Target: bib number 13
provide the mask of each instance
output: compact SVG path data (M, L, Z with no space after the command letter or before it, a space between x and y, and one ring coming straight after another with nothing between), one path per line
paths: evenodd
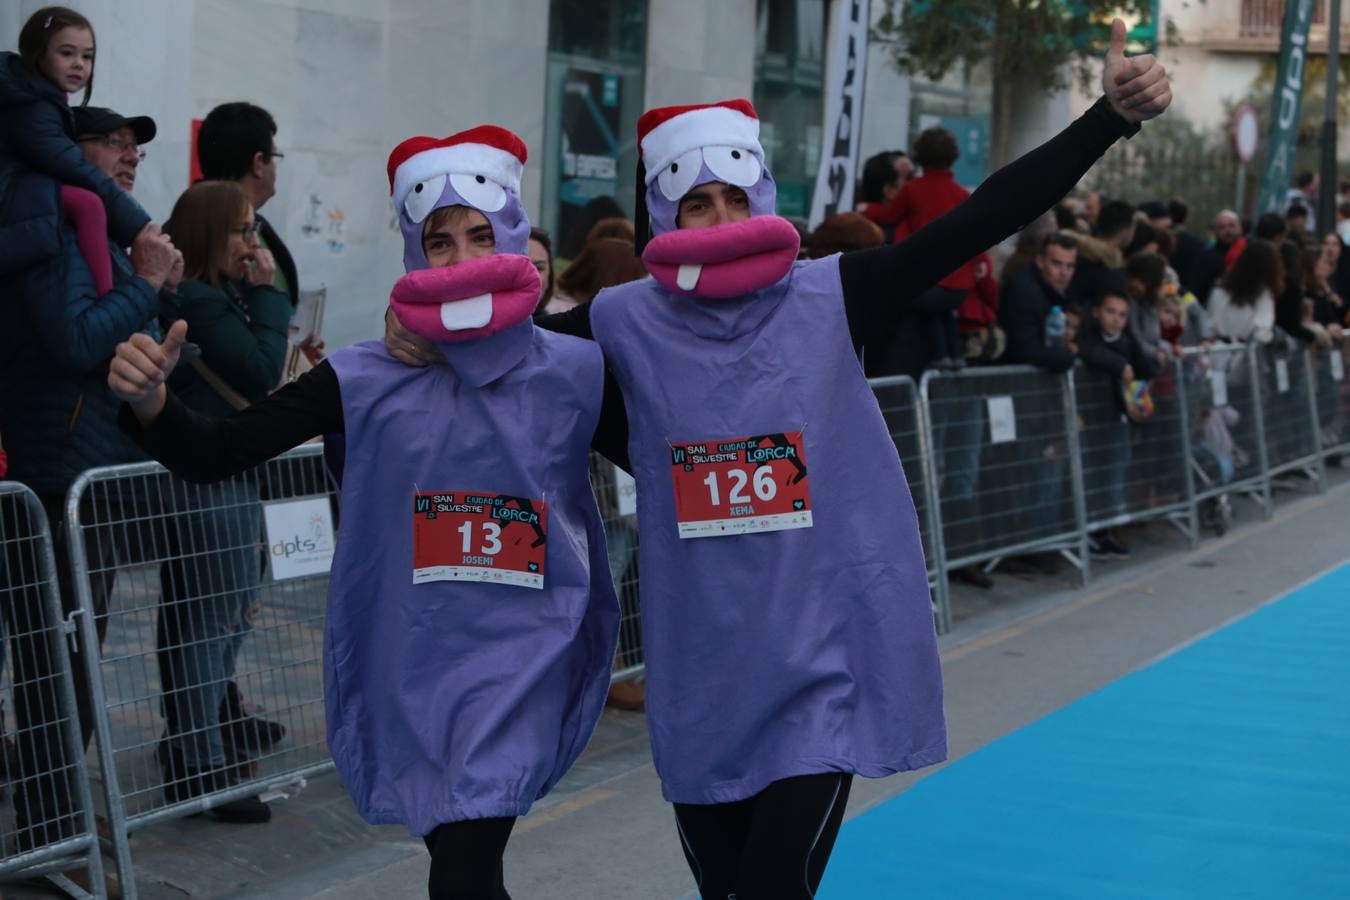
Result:
M502 529L496 522L488 521L481 522L465 521L457 530L462 537L462 553L467 554L477 553L490 556L494 556L502 551L502 544L500 540ZM473 545L473 534L475 530L475 524L479 525L481 530L481 543L476 549Z
M746 484L752 484L752 489L756 498L765 502L773 500L779 491L773 476L773 470L769 467L763 467L755 470L753 477L749 476L743 469L730 469L721 473L722 480L729 483L730 489L726 499L729 504L746 504L751 502L751 497L745 493ZM709 489L710 505L716 507L722 505L718 471L709 471L703 482Z

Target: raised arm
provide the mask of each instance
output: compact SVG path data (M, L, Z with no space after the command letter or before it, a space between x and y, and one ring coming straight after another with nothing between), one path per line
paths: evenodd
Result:
M122 411L119 424L155 458L180 477L195 482L216 481L247 470L315 436L344 431L339 382L333 368L325 361L262 401L224 419L212 419L192 411L166 390L163 380L176 364L186 332L185 323L177 322L161 345L145 334L138 334L119 346L109 371L109 387L128 404Z
M1069 192L1096 161L1118 138L1136 133L1141 122L1161 114L1172 98L1164 67L1150 56L1124 58L1125 27L1116 19L1103 73L1104 97L1056 137L991 175L966 201L898 244L844 254L838 261L854 344L886 338L915 298L964 263L1026 225Z

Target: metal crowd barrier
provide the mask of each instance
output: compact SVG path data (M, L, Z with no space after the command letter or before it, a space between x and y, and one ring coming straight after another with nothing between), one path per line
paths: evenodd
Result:
M1184 380L1182 363L1175 361L1160 369L1148 383L1153 413L1140 421L1131 421L1126 414L1121 383L1107 374L1079 363L1073 371L1080 442L1082 453L1083 489L1089 533L1131 522L1162 518L1174 524L1194 544L1199 541L1192 471L1187 464L1191 451L1187 404L1182 395Z
M946 572L981 563L990 570L1006 557L1042 552L1058 553L1078 568L1084 583L1088 576L1087 536L1073 380L1026 366L969 368L956 374L926 372L920 386L926 432L931 438L929 501L938 511Z
M0 482L0 666L0 766L3 770L2 790L14 803L0 815L0 881L44 875L73 897L91 896L61 873L80 866L87 871L89 885L101 890L104 878L77 701L76 684L66 640L75 641L75 625L63 613L51 532L44 508L31 490L15 482Z
M1268 477L1295 471L1305 473L1315 484L1322 485L1324 472L1315 392L1312 388L1314 378L1310 352L1300 347L1294 348L1274 342L1254 348L1259 376L1262 409L1263 437L1266 448Z
M1329 349L1312 353L1313 377L1318 431L1323 455L1326 460L1338 460L1350 451L1350 379L1346 379L1346 372L1350 367L1350 341L1340 340Z
M321 444L299 447L238 478L212 485L189 485L152 462L88 470L70 487L66 521L84 537L70 542L71 570L81 608L86 646L102 646L102 655L85 653L85 671L94 705L102 779L114 849L125 897L136 896L127 836L153 823L199 813L248 796L271 800L301 789L306 778L333 769L326 742L321 663L327 584L338 511L323 471Z
M1250 345L1218 345L1209 349L1187 348L1182 359L1181 378L1191 445L1190 467L1195 484L1195 499L1199 507L1201 523L1221 534L1226 531L1233 515L1230 497L1246 496L1258 503L1267 518L1272 511L1259 376L1256 371L1255 349Z
M638 539L636 512L636 486L632 477L597 454L592 453L590 460L590 477L605 529L610 571L619 600L621 613L619 640L611 681L616 682L638 679L646 668L641 635L641 618L639 598Z
M904 375L869 380L898 453L917 515L925 557L929 582L933 597L936 626L939 632L950 631L952 620L948 582L943 561L942 533L937 521L937 510L930 500L928 485L932 478L930 443L919 401L919 390L912 378Z

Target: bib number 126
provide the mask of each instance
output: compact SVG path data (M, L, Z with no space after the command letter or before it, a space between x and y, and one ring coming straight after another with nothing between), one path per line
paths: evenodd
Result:
M677 526L681 538L722 537L812 527L808 470L802 433L796 431L670 445Z

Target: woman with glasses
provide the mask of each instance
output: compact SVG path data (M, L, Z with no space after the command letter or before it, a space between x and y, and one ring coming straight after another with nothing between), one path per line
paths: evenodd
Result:
M285 733L280 727L245 744L222 738L221 711L239 647L250 626L259 595L261 512L257 483L246 478L197 487L174 480L180 554L160 571L163 595L157 639L167 733L158 750L168 802L177 802L232 786L258 754ZM181 194L165 227L184 254L184 275L168 316L187 320L196 349L191 365L182 367L173 388L191 409L219 419L266 396L278 384L285 359L291 306L287 295L273 286L275 264L272 255L260 246L254 210L243 188L234 181L203 181ZM271 810L254 796L213 808L212 813L227 822L266 822Z

